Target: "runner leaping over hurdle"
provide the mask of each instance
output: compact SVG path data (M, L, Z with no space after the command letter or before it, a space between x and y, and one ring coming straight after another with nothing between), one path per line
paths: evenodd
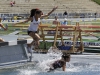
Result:
M43 14L41 10L37 9L32 9L30 12L30 17L26 20L22 22L16 23L13 25L29 22L27 21L31 21L30 26L28 28L28 32L27 30L29 37L30 35L33 39L33 40L30 45L29 43L28 45L28 50L30 51L32 50L30 50L32 45L34 45L35 42L35 45L36 49L39 45L40 36L39 36L37 32L39 24L40 24L40 18L46 17L50 15L51 13L57 9L57 6L53 8L48 14L42 15Z

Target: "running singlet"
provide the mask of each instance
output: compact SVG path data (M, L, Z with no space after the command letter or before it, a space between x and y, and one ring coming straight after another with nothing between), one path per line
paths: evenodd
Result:
M37 31L38 27L40 23L40 19L39 17L37 22L34 17L33 15L33 20L28 28L28 31Z
M64 64L64 62L62 61L56 61L53 65L54 69L59 68L61 68Z

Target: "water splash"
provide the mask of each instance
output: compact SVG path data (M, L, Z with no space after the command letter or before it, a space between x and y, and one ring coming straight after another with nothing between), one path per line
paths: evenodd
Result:
M43 57L44 56L38 55L39 57L38 57L38 61L40 62L37 64L37 69L38 69L38 71L40 71L40 72L47 72L51 66L52 63L55 61L61 59L62 53L60 50L58 50L57 48L51 47L49 49L47 54L45 54L45 56ZM42 61L39 61L40 59L39 58L41 58L42 59ZM46 57L47 59L45 59ZM42 57L42 58L41 57Z
M79 61L75 62L77 61L73 62L75 61L67 63L66 66L66 72L64 72L60 69L54 70L56 71L50 72L48 73L46 69L50 68L49 67L48 65L52 63L52 62L56 60L57 59L51 59L53 60L49 59L51 60L47 59L49 60L44 61L46 60L39 62L37 65L33 66L35 65L26 66L19 68L6 70L1 73L1 72L0 70L0 75L52 75L50 74L55 75L67 75L65 74L70 75L100 75L100 65L97 63L92 64L94 63L90 64L91 63L85 63L80 61L79 63Z
M47 54L52 57L59 58L57 57L61 57L62 53L59 49L52 47L50 47Z
M1 71L0 69L0 75L52 75L50 74L55 75L67 75L65 74L70 75L100 75L100 61L98 60L100 56L96 56L92 55L90 56L84 55L86 56L82 55L81 56L79 55L71 55L71 61L68 63L66 63L66 71L64 72L63 73L62 69L58 69L52 72L47 73L49 72L47 72L50 67L50 64L56 60L60 59L61 55L59 51L59 53L53 53L52 51L52 47L51 50L50 48L51 52L49 52L46 54L32 54L36 57L33 58L35 58L39 61L36 65L32 65L24 66L20 68L10 69Z

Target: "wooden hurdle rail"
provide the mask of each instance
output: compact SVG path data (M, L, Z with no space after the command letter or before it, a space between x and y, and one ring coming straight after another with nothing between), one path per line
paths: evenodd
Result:
M18 28L16 29L23 30L28 30L26 29L30 26L27 24L28 25L21 24L17 24L19 25L9 26L8 27L9 30L9 27L13 27L14 29Z
M79 25L78 21L75 26L74 24L73 26L71 25L63 26L65 25L48 26L48 25L43 26L45 25L40 25L39 27L42 33L41 36L42 34L41 39L42 37L44 42L45 40L45 36L54 36L54 45L52 46L56 47L56 42L58 37L62 39L60 39L62 43L63 44L64 44L63 41L64 43L63 36L67 36L62 34L64 33L62 32L74 32L73 36L72 34L73 37L72 42L73 40L73 44L72 47L73 45L72 52L75 52L75 43L79 37L79 40L81 43L80 47L78 48L82 50L82 53L84 51L84 47L82 39L82 34L83 32L86 33L90 32L88 33L93 32L100 32L100 26L94 25L96 26L90 25L85 26L87 25ZM44 34L44 31L55 31L56 33L51 35L49 34ZM94 29L91 29L92 28Z
M76 30L78 29L76 27L78 26L64 26L64 27L59 25L53 26L44 25L46 26L42 25L39 26L41 33L42 36L40 37L44 39L42 40L45 41L45 36L54 36L54 45L52 46L56 47L56 43L58 38L60 38L60 39L62 43L62 45L64 45L64 41L63 38L64 34L63 36L63 31L67 31L68 32L73 31L74 33L73 38L72 42L73 40L73 44L70 50L69 50L66 52L73 53L75 52L75 42L77 41L76 36L79 36L81 44L79 48L80 49L81 49L83 53L84 49L82 41L81 32ZM45 34L44 31L55 31L55 34L49 35L51 34ZM78 35L75 33L78 32ZM69 30L67 29L70 28ZM64 51L66 50L61 50Z
M48 25L44 24L46 25L42 24L39 26L39 30L41 34L40 35L43 41L49 40L51 39L46 39L45 36L54 36L54 42L53 46L56 47L56 43L59 37L63 45L64 43L64 41L63 36L67 36L68 35L64 35L63 32L73 32L73 36L72 34L73 38L71 38L71 42L72 40L73 42L72 48L73 47L71 51L74 52L75 52L75 44L78 38L81 43L82 43L80 47L81 50L84 51L84 47L82 39L82 34L83 32L86 33L90 32L88 33L95 32L100 32L100 26L94 25L95 26L91 25L86 25L88 26L84 25L79 25L78 21L76 24L77 25L66 25L68 26L60 25L52 25L46 24ZM46 34L44 33L49 31L53 31L56 33L54 34ZM24 27L22 28L26 27L25 28L29 26L26 26L22 25L24 26L17 25L14 27ZM94 29L91 29L92 28Z

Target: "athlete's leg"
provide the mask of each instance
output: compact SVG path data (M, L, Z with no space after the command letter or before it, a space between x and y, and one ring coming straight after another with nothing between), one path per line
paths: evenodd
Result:
M40 37L37 33L33 32L30 32L29 36L30 35L33 39L33 40L30 45L31 45L31 46L35 44L37 46L39 46L39 43Z
M0 42L4 42L5 41L1 38L0 37Z

